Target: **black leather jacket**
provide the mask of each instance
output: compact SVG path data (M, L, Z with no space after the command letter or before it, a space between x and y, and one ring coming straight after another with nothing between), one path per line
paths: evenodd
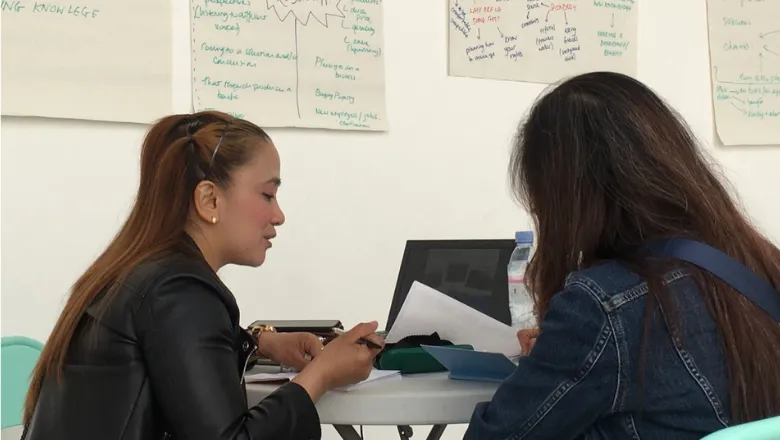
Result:
M121 286L120 291L109 303L99 300L86 311L70 348L61 382L52 376L45 381L25 439L31 440L216 440L239 439L308 440L321 438L318 414L308 393L297 384L288 383L254 407L248 408L243 377L248 358L255 348L253 338L239 326L239 311L234 297L205 262L193 243L186 243L184 251L140 265Z

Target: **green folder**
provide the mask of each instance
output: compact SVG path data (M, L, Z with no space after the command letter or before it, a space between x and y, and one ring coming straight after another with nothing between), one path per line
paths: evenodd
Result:
M436 359L421 347L412 347L408 348L391 348L382 353L375 363L374 367L381 370L397 370L404 374L428 373L446 371L446 368L439 363ZM466 349L473 350L473 346L469 345L448 345L447 347Z

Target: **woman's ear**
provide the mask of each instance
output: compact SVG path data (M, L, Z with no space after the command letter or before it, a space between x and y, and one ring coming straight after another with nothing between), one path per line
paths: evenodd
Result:
M213 223L213 219L218 218L217 205L217 195L218 189L214 183L206 180L199 182L194 191L193 200L195 210L199 218L208 223Z

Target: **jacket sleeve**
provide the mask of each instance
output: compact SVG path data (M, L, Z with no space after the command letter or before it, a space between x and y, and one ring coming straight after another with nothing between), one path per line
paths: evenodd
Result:
M541 332L529 355L521 358L515 372L500 385L491 402L478 404L463 440L494 440L571 439L580 437L602 416L610 412L616 396L619 370L613 329L600 303L586 288L574 284L554 296L541 324Z
M297 384L287 383L254 407L247 409L237 353L234 349L234 328L226 307L212 288L194 278L178 278L163 283L154 289L137 316L140 340L147 365L151 387L166 422L175 438L191 440L302 440L319 439L321 435L319 419L315 406L307 392Z

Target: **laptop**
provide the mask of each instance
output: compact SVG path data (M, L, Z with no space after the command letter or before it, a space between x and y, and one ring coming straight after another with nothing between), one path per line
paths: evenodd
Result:
M475 240L409 240L406 244L386 325L385 330L376 333L384 338L394 323L413 282L417 281L441 292L507 325L512 325L508 304L508 291L507 268L511 254L516 246L514 239L477 239Z

